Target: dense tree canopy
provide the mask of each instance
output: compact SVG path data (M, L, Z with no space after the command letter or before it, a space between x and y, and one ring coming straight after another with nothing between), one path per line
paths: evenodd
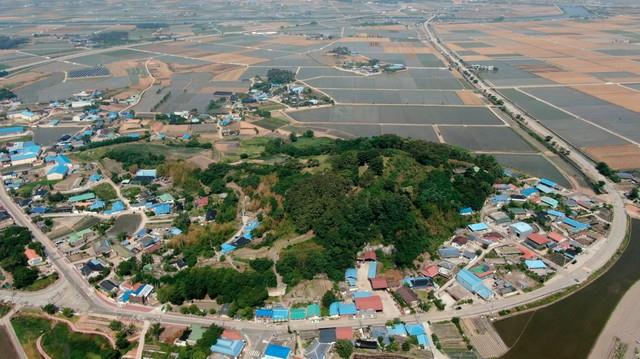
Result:
M267 71L267 75L268 81L275 84L286 84L295 81L295 75L292 71L274 68Z
M281 160L275 164L242 163L238 164L214 164L195 174L199 182L215 193L226 192L232 194L231 188L238 186L249 199L248 206L260 212L260 227L255 230L267 245L284 233L290 234L312 232L312 239L284 249L275 267L285 283L293 285L322 273L335 280L341 280L345 269L353 265L357 252L367 243L388 245L395 249L391 257L397 266L408 267L425 251L435 254L439 245L468 220L458 214L461 207L480 208L492 190L492 184L502 176L502 170L493 157L481 155L476 156L458 147L386 135L380 137L338 140L303 138L293 142L277 138L268 140L265 145L264 155ZM201 288L192 292L180 286L193 276L200 277L199 271L180 273L174 283L169 280L161 296L165 301L178 302L208 294L225 303L234 303L236 308L246 308L261 301L267 290L262 286L246 291L242 298L237 297L238 290L226 294L225 289L240 285L235 281L244 275L249 283L254 276L273 275L271 262L257 262L250 264L253 270L240 274L225 269L215 273L217 285L207 283L206 275L194 288ZM187 244L181 247L185 257L194 258L202 253ZM235 207L238 200L229 197L219 205L218 219L227 201L227 208ZM218 248L222 241L209 242L208 248ZM318 164L320 158L325 162L321 169ZM211 250L201 247L205 254Z
M27 264L27 259L24 253L25 247L32 243L31 234L26 227L10 226L0 232L0 266L5 270L12 273L14 281L14 286L19 289L31 285L38 277L38 271L30 268Z
M21 37L13 37L4 35L0 35L0 49L12 49L17 47L29 41L27 38Z

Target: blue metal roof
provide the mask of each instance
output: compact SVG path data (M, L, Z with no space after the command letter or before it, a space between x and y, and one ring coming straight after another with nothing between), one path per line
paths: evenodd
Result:
M160 203L162 204L157 204L152 207L152 211L157 215L162 215L171 213L171 205L168 203Z
M487 230L488 228L488 226L484 223L480 222L480 223L469 224L467 227L472 231L476 232L479 231Z
M371 279L376 278L378 262L369 262L368 267L368 279Z
M552 188L556 188L557 187L557 183L551 180L545 178L541 178L538 182L544 185Z
M520 233L524 233L533 231L533 228L528 223L522 222L517 222L513 224L512 223L511 227Z
M241 340L229 340L221 338L218 338L215 344L210 347L211 352L224 354L230 356L234 358L239 356L242 351L244 347L244 342Z
M415 336L419 335L424 334L426 333L422 324L417 323L414 323L410 324L406 324L405 327L409 335Z
M559 204L558 200L555 199L547 196L543 196L540 200L553 208L556 208L558 205Z
M419 345L420 345L426 348L427 347L429 346L429 341L428 337L424 334L421 334L416 336Z
M66 175L68 171L68 167L64 165L60 164L53 166L47 173L47 175L54 174Z
M591 226L590 225L586 223L580 222L576 220L566 217L563 219L563 223L564 223L572 227L575 232L587 229Z
M471 272L465 269L461 269L456 276L457 281L464 287L468 290L477 294L483 298L486 299L490 298L493 294L490 289L485 286L482 282L483 281Z
M525 188L520 191L521 194L527 197L528 197L538 192L538 189L531 187L527 188Z
M340 315L339 308L339 302L334 302L330 304L329 309L329 315L333 317L334 316L338 316Z
M473 209L470 207L467 207L460 209L459 212L460 215L468 215L473 214Z
M273 319L276 320L281 320L285 321L288 320L289 316L289 309L287 308L282 307L278 308L273 308Z
M11 161L17 161L26 159L37 158L37 154L35 153L24 153L22 154L17 154L10 156Z
M541 260L525 260L524 262L527 268L530 269L543 269L547 267L545 263Z
M20 133L24 131L24 127L18 126L13 126L11 127L0 127L0 135L4 135L16 133Z
M91 204L89 208L90 210L94 210L103 209L105 206L105 202L101 200L97 199L99 200L96 200Z
M277 358L286 359L288 358L291 351L291 349L287 347L282 346L273 344L269 344L266 349L264 355L267 356Z
M346 303L340 302L338 305L338 310L341 316L342 315L356 315L357 313L357 309L355 304L353 303Z
M385 329L387 329L387 334L390 336L403 336L407 335L406 329L404 324L400 323L398 323L391 326L389 326Z
M273 310L269 309L261 308L262 309L257 309L255 315L256 313L256 317L265 318L271 318L273 315Z
M236 247L232 245L227 243L223 243L221 246L221 250L222 254L226 254L231 252L235 250L236 248Z
M143 177L154 177L154 179L157 175L157 170L153 169L141 169L136 172L136 176Z
M564 213L557 210L550 209L546 211L547 213L548 214L555 217L559 217L561 218L565 217L565 215Z
M357 298L363 298L370 297L373 295L372 292L368 291L355 291L357 292L353 292L352 296L354 299Z

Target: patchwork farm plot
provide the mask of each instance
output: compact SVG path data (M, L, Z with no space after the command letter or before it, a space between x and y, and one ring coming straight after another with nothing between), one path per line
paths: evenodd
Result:
M639 26L638 18L630 16L618 16L605 19L585 21L568 20L548 22L488 23L478 24L438 24L435 29L448 46L470 65L477 65L478 75L531 115L557 134L570 142L595 160L604 161L614 168L624 169L637 167L640 162L640 106L638 102L640 75L639 51L636 47ZM563 10L570 12L581 11L578 7Z

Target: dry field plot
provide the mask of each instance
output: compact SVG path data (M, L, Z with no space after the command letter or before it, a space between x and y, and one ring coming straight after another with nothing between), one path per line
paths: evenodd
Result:
M640 148L632 144L627 145L608 146L596 147L583 148L589 155L599 160L607 163L611 167L615 169L634 169L640 167Z

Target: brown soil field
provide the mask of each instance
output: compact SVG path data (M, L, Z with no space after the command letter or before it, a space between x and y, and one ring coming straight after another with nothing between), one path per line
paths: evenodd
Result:
M611 167L615 169L634 169L640 167L640 149L637 145L629 144L627 145L604 146L598 147L585 147L583 150L598 160L606 162Z
M457 95L465 105L483 105L484 103L482 97L475 93L471 91L466 90L462 90L456 92Z
M585 74L574 72L543 72L535 74L539 76L561 84L574 84L597 83L602 81L594 77L589 76Z
M574 86L574 88L584 93L620 106L635 112L640 112L640 94L638 91L616 85L599 85L595 86Z
M224 53L220 54L205 56L201 58L204 60L215 62L235 64L242 64L249 65L256 64L262 62L268 61L268 59L246 56L239 53Z
M418 46L406 44L403 44L399 46L395 44L389 43L384 43L383 48L385 53L406 54L425 54L434 52L429 47L423 46Z
M153 59L148 65L149 70L154 78L160 81L166 80L170 79L173 72L167 63Z
M46 75L40 72L32 71L27 72L23 72L16 75L11 76L11 77L0 80L0 86L2 87L19 88L42 79L46 77Z
M213 152L210 150L204 152L191 157L187 159L187 162L191 163L195 165L202 170L206 169L209 165L215 162L213 159Z
M125 61L120 61L107 64L105 67L107 67L113 76L127 76L127 69L131 69L137 67L144 68L144 64L147 60L123 60ZM142 73L146 74L146 70Z
M327 41L313 40L307 39L301 36L280 35L268 40L261 43L266 44L285 44L299 46L306 46L321 45L328 42Z
M246 67L243 67L239 66L232 69L216 74L213 78L214 80L221 81L234 81L239 80L242 75L246 71Z
M492 58L487 56L481 55L473 55L469 56L463 56L464 60L468 62L479 61L488 61L492 60Z
M351 37L341 38L340 41L343 42L370 42L371 38L364 36L360 37ZM392 41L388 38L376 38L375 41L378 42L390 42Z

